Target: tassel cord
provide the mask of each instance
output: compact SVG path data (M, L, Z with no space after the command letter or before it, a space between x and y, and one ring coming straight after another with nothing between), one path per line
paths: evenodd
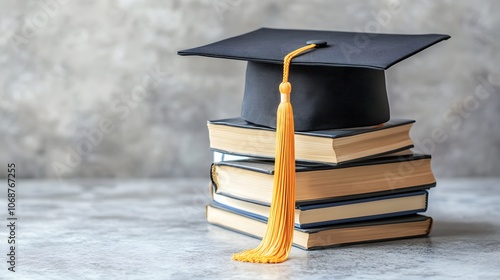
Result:
M273 193L268 222L265 234L261 242L256 248L244 251L233 255L234 260L246 262L269 263L279 263L287 260L293 241L295 202L296 192L294 127L293 110L290 101L291 85L288 81L290 64L292 59L305 51L315 48L317 44L310 44L291 52L284 58L283 71L283 81L279 86L279 90L281 94L281 101L278 107L277 113L276 140L276 151L274 172Z

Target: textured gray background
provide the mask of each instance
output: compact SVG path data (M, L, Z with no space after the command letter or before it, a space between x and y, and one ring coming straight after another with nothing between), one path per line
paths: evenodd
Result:
M16 162L20 177L127 177L206 176L211 156L208 146L206 119L238 116L243 89L245 63L204 58L177 57L176 50L204 44L262 27L339 30L377 31L391 33L449 33L452 38L389 69L387 75L392 116L417 119L412 135L419 149L434 154L433 168L437 176L497 176L500 172L500 76L499 67L500 31L500 1L260 1L225 0L202 1L0 1L0 148L0 163ZM389 6L399 3L398 13L389 13ZM7 168L0 168L0 176L5 176ZM76 158L72 151L79 151L83 156ZM86 134L91 134L94 143L88 142ZM149 81L146 91L140 86ZM130 97L137 93L140 100ZM385 15L382 21L377 15Z

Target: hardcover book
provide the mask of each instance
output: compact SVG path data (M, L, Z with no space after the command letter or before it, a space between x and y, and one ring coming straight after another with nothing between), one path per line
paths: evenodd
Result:
M293 245L301 249L310 250L344 245L387 240L426 236L430 233L432 222L432 218L425 216L416 214L413 215L382 219L370 221L342 224L325 227L320 227L309 229L304 229L294 228ZM262 238L266 229L266 221L258 218L245 215L220 206L212 204L207 206L206 213L208 222L215 225L254 237Z
M427 191L417 191L406 193L374 197L370 198L351 200L339 202L322 203L307 205L297 205L295 211L295 228L309 228L344 223L370 220L414 214L426 211L428 195ZM270 209L269 205L258 204L225 196L214 192L213 197L214 203L238 213L262 220L268 219Z
M392 119L385 123L375 126L340 129L321 130L302 132L295 132L295 152L297 161L319 162L335 164L391 153L411 148L413 144L409 136L409 131L414 121L412 120ZM219 120L208 121L210 144L212 149L226 153L265 158L275 158L275 130L247 122L241 118L231 118Z
M296 162L296 203L301 205L316 204L322 201L343 201L351 199L372 197L396 193L427 189L435 186L435 179L432 172L430 162L432 158L428 155L416 155L376 158L354 163L336 166L314 163ZM212 164L211 177L215 193L252 202L269 205L271 203L274 169L273 162L267 160L249 159L241 160L216 162Z

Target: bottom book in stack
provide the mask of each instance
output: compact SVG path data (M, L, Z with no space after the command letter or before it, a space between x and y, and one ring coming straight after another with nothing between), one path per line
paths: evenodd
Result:
M435 186L435 180L430 167L430 156L409 154L402 156L392 156L368 160L361 162L339 166L327 166L319 164L297 163L297 200L295 214L294 246L305 249L315 249L357 243L414 237L428 235L431 229L432 218L416 214L426 211L428 194L426 190ZM207 208L207 219L209 223L252 236L261 238L264 234L269 213L269 208L272 189L273 166L272 162L255 159L242 159L233 161L215 162L212 166L212 202Z
M294 228L293 245L300 248L308 250L318 249L343 245L414 237L425 236L429 234L432 224L432 218L421 215L415 214L406 216L378 219L369 221L348 223L324 227L316 227L308 229ZM207 206L207 221L212 224L216 225L251 236L261 238L263 237L266 229L266 220L243 214L217 204L212 204Z

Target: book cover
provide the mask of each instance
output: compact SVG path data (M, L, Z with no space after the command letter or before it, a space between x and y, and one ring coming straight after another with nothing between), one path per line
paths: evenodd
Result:
M338 202L321 203L306 205L296 205L295 216L295 228L310 228L345 223L355 222L408 215L427 211L428 191L417 191L412 192L361 199L350 200ZM257 204L225 196L217 193L213 193L214 204L224 208L230 209L235 212L246 216L250 216L262 220L267 220L270 210L268 205Z
M341 129L322 130L302 132L295 132L295 139L296 159L302 161L337 164L364 159L412 148L413 144L409 136L409 131L414 121L412 120L394 119L376 126ZM275 133L273 129L249 123L239 117L227 119L208 121L210 144L212 150L228 154L273 159L275 150Z
M297 162L296 167L296 201L298 205L316 204L322 202L343 201L427 189L434 187L436 183L430 167L430 155L413 154L409 155L377 158L343 165L330 165L314 163ZM211 179L216 193L243 200L265 205L270 205L274 167L273 161L256 159L216 162L212 164Z
M318 137L333 138L338 138L352 136L386 129L399 126L415 123L415 120L403 119L392 119L387 122L376 126L358 127L342 129L314 130L316 131L296 131L295 134L298 135L302 135ZM209 120L207 124L216 125L222 125L236 127L246 129L254 129L274 132L275 130L271 128L250 123L246 121L240 117L230 118L215 120Z
M432 218L422 215L416 214L412 215L361 222L347 223L324 227L319 227L308 229L294 228L293 246L306 250L314 250L369 242L393 240L414 237L423 237L430 233L432 225ZM262 238L266 229L266 222L258 218L244 215L211 203L206 209L207 221L211 224L219 226L251 237Z

